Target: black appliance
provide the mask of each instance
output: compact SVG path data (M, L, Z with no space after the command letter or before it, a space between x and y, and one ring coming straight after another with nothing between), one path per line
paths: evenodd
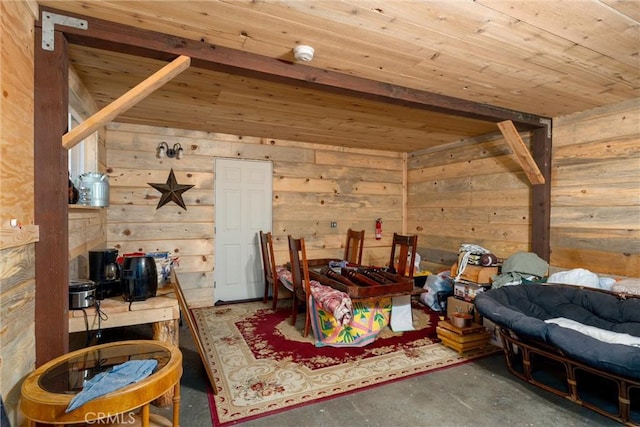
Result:
M101 300L108 297L122 295L122 291L120 273L120 267L117 262L118 254L118 250L114 248L108 248L89 251L89 277L96 285L96 299Z
M136 301L143 301L148 298L156 296L158 283L156 264L154 258L149 256L125 256L123 260L121 279L123 295L124 299L129 302Z

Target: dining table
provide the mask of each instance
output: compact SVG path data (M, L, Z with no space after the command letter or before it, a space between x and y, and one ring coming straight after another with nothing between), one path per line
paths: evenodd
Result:
M348 264L341 260L331 259L312 259L308 261L310 279L318 281L322 284L344 292L353 300L371 300L387 298L391 298L392 302L390 326L394 332L399 332L413 330L413 318L411 304L411 297L428 291L423 288L415 286L413 278L406 276L400 276L383 267ZM347 284L342 278L350 272L359 272L364 275L370 272L369 278L375 277L379 280L386 279L383 283L375 283L370 280L366 283L350 280L351 284Z
M385 277L389 278L393 277L392 283L380 283L376 285L366 285L355 282L351 285L327 276L329 268L335 274L342 275L342 267L331 267L331 265L337 265L343 261L341 260L326 258L321 259L312 259L308 260L309 271L310 279L318 281L322 284L344 292L354 300L361 299L394 297L418 295L427 291L423 288L415 286L414 279L407 276L401 276L389 271L383 267L349 264L345 266L345 270L363 271L367 270L372 271L378 271L385 270Z

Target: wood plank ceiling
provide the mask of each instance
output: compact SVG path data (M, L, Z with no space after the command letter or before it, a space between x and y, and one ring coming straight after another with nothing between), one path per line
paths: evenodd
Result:
M640 97L640 2L633 0L568 0L510 1L506 0L380 1L367 0L261 1L53 1L38 2L56 9L124 24L277 59L291 67L300 67L291 53L295 45L308 44L315 48L315 58L307 66L545 117L553 117ZM118 118L117 121L364 148L411 152L466 138L497 132L495 123L361 98L192 66L163 88ZM71 44L69 49L71 62L100 107L106 105L166 64L162 61Z

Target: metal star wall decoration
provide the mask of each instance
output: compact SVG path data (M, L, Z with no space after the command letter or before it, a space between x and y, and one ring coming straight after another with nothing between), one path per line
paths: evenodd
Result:
M195 185L186 185L178 184L172 168L166 183L147 183L151 186L162 193L161 197L156 208L156 210L168 203L172 201L187 211L187 209L182 198L182 194L193 187Z

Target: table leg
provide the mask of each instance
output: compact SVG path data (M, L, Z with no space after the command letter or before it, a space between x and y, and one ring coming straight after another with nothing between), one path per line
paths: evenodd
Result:
M179 345L179 323L178 319L170 320L152 323L153 331L153 339L178 347ZM164 407L170 405L172 401L174 392L172 389L152 402L153 404L160 407Z
M142 417L142 427L149 427L149 424L150 408L148 403L142 407L141 419Z
M153 330L153 339L158 340L171 345L178 347L179 345L179 338L178 329L179 323L178 319L173 319L165 321L155 322L152 324Z
M178 380L178 381L174 387L173 408L173 427L179 427L180 405L180 380Z

